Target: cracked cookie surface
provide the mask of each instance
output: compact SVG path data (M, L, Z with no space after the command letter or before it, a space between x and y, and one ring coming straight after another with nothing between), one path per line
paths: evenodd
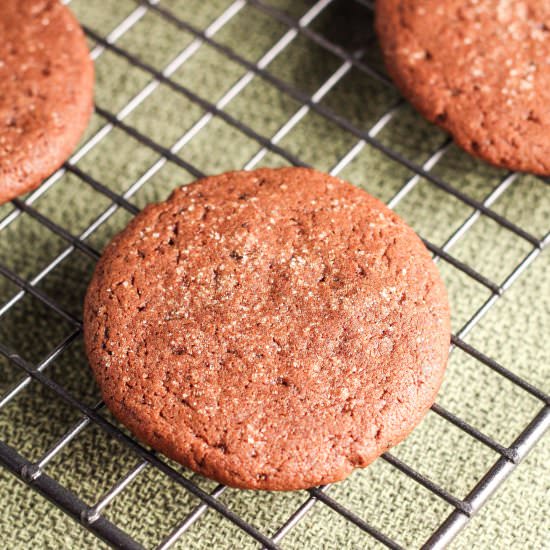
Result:
M376 6L376 25L388 72L407 99L427 118L450 132L457 144L470 153L500 167L546 175L550 173L550 2L537 0L378 0Z
M1 0L0 5L0 204L35 188L64 162L73 150L85 129L93 109L93 89L94 71L83 32L71 12L57 0Z
M442 381L450 340L449 311L445 290L431 256L415 233L382 203L349 183L309 169L288 168L225 173L176 190L166 202L148 206L109 244L98 264L85 300L84 326L87 355L108 407L130 430L149 445L197 472L234 487L280 490L305 488L342 479L356 467L365 466L391 446L402 440L426 414Z

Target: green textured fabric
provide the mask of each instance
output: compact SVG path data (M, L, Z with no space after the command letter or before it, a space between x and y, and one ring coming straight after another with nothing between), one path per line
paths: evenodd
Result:
M465 337L466 341L540 389L550 392L550 256L544 253L535 258ZM550 440L546 436L454 543L454 548L550 548ZM381 459L330 489L331 496L405 547L419 547L453 508ZM542 407L542 402L460 350L454 350L438 403L504 445L509 445ZM55 266L35 286L77 319L94 262L79 249L66 253L69 243L26 212L0 231L0 263L30 282L57 258ZM393 454L458 497L464 497L498 457L496 453L432 412ZM173 188L193 180L194 176L173 162L158 164L159 154L115 128L77 164L80 168L115 193L128 192L128 200L139 207L166 197ZM105 548L101 542L7 472L0 469L0 540L5 548ZM105 516L148 548L156 544L201 501L149 466L104 511ZM137 458L93 424L81 431L44 469L91 506L138 462ZM80 418L79 413L35 381L0 409L0 439L30 460L37 460ZM0 306L16 297L14 306L0 315L0 343L36 365L73 332L75 327L35 297L19 294L19 286L0 276ZM500 285L534 246L482 215L448 251L456 258ZM441 246L473 212L473 208L422 178L417 181L395 208L424 237ZM109 198L75 176L66 174L33 201L33 208L73 235L80 234L113 205ZM205 174L243 167L261 148L256 141L215 116L176 155ZM168 149L206 113L201 106L162 84L126 118L125 122ZM369 128L400 99L393 90L357 68L350 69L320 102L361 129ZM329 170L359 141L350 133L311 110L278 142L287 152L322 170ZM299 33L268 66L268 72L311 96L344 61ZM269 139L301 106L264 79L255 76L223 110ZM375 548L379 543L320 502L280 543L283 548ZM331 3L309 26L345 49L364 49L364 60L374 67L382 68L368 10L351 0ZM212 104L217 102L248 70L210 46L203 43L171 77ZM195 38L149 11L116 41L118 45L161 71ZM520 176L495 199L490 208L541 239L550 227L550 187L534 177ZM289 28L252 5L243 5L213 37L251 62L258 61ZM307 497L307 493L257 493L227 489L219 500L267 535L272 535ZM447 137L404 104L377 137L385 145L421 165ZM115 114L152 80L150 75L109 50L97 57L97 104ZM374 148L366 145L339 174L387 202L414 174ZM485 200L506 173L474 160L453 146L432 171L474 199ZM81 339L77 338L44 369L46 374L86 404L93 405L100 397L86 364ZM211 509L177 542L176 548L256 548L250 537ZM454 330L458 332L491 296L489 290L445 261L438 263L450 293ZM105 36L137 8L131 0L72 0L71 6L84 24ZM164 0L159 3L202 31L233 4L230 0ZM117 208L109 219L83 239L98 252L131 218L126 211ZM0 355L0 397L24 378L21 370ZM273 0L269 4L297 19L314 5L310 0ZM268 151L257 164L281 167L289 162ZM106 123L95 114L83 143ZM216 484L186 472L200 487L211 491ZM10 204L0 207L0 220L5 220L15 208ZM157 171L139 187L132 187L152 167Z

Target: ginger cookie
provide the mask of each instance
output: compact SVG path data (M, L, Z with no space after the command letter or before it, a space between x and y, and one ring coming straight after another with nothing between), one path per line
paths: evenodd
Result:
M94 71L82 30L70 11L56 0L1 0L0 8L0 204L35 188L64 162L76 145L88 123L93 107L93 89Z
M450 132L458 145L470 153L500 167L546 175L550 173L550 2L537 0L379 0L376 4L376 25L388 72L407 99L428 119Z
M97 266L85 299L84 318L85 344L90 363L108 407L141 441L195 471L233 487L276 490L300 489L344 479L354 468L365 466L412 431L433 403L444 373L450 341L449 309L445 289L429 253L413 230L383 204L350 183L310 169L288 168L225 173L176 190L166 202L148 206L109 244Z

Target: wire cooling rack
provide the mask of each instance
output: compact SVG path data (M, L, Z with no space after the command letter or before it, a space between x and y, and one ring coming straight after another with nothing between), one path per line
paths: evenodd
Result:
M272 163L309 165L308 147L295 147L291 138L310 118L320 127L331 126L325 137L327 158L335 157L328 169L333 174L342 174L364 155L381 158L399 184L384 199L397 210L422 184L430 186L437 202L449 204L463 217L440 242L424 239L435 260L454 277L485 291L484 298L466 314L452 335L452 351L469 357L477 366L507 380L519 393L535 402L533 411L507 445L437 402L430 413L463 438L478 442L489 458L462 496L393 453L386 453L369 471L381 461L397 476L403 475L443 504L439 518L422 543L424 548L443 548L455 537L541 437L550 423L549 396L541 389L468 342L468 337L534 261L549 241L548 233L528 230L494 206L523 176L489 169L458 152L443 133L424 125L426 134L438 138L421 144L415 136L407 149L399 144L407 142L407 131L391 130L398 143L389 143L383 133L411 113L383 73L372 30L373 5L367 0L299 2L244 0L213 2L218 12L207 20L199 16L206 2L147 1L133 3L106 32L82 23L97 64L107 54L128 68L111 75L119 84L124 82L124 70L140 69L141 83L117 108L108 108L97 99L93 128L78 151L37 190L1 211L0 238L23 217L37 223L46 239L58 239L64 244L56 255L33 273L21 273L4 258L0 258L0 274L11 286L0 306L0 324L28 297L72 328L57 342L42 346L41 358L30 360L26 352L0 339L0 357L22 375L0 394L0 414L35 385L45 389L79 415L66 417L62 434L53 435L45 448L30 458L16 443L0 440L0 464L106 542L118 548L142 548L139 537L129 533L108 512L133 486L148 483L146 472L152 469L186 491L194 504L183 513L171 511L172 524L155 544L160 550L179 543L200 522L207 526L215 515L226 518L247 541L265 548L279 548L305 520L315 525L316 511L323 507L388 548L401 548L401 533L393 534L334 496L335 486L318 487L303 493L282 522L261 524L241 515L222 498L230 491L222 486L211 486L142 446L110 417L101 402L91 402L75 394L49 372L81 339L80 317L46 284L49 278L68 289L77 282L55 280L56 269L79 255L95 262L100 255L92 237L121 212L137 214L139 201L133 201L168 164L186 180L204 175L195 160L211 154L203 151L219 138L219 124L247 140L254 152L238 164L245 168ZM58 472L67 469L67 453L85 432L98 428L133 458L132 466L106 487L98 498L88 500ZM133 181L121 187L95 176L92 169L81 166L114 135L147 150L151 162ZM59 218L40 208L41 201L68 177L93 190L106 207L75 236ZM489 273L481 262L468 261L453 252L457 246L487 220L501 233L514 238L522 257L507 270ZM131 122L133 113L161 90L168 90L200 113L168 145L155 137L156 113L151 113L153 127ZM190 87L177 75L202 70L194 60L206 48L238 72L215 98ZM330 98L353 72L373 84L384 108L369 109L370 97L364 97L364 109L370 113L367 126L360 112L339 112ZM153 17L156 26L181 48L160 67L126 40L148 19ZM268 100L287 104L285 120L261 122L234 113L230 106L259 81ZM277 38L261 46L264 50L254 59L242 49L227 45L228 32L247 33L249 29L238 21L246 13L261 17L265 28L273 28ZM484 197L438 173L436 169L457 153L460 160L449 163L457 174L466 162L473 162L475 175L485 170L499 176ZM284 65L297 42L303 51L320 56L323 76L314 84L305 76L299 85L284 76ZM111 447L99 449L105 464L125 463ZM345 149L331 150L331 131L344 135ZM122 161L131 171L132 155L122 146ZM263 98L256 95L250 101L249 112L254 112ZM84 355L78 353L75 368L86 370ZM32 329L16 341L32 345ZM330 541L319 541L316 546L331 547ZM419 118L413 118L412 128L423 124ZM244 499L255 499L254 494L241 492ZM30 410L31 424L40 412ZM57 476L49 470L58 461Z

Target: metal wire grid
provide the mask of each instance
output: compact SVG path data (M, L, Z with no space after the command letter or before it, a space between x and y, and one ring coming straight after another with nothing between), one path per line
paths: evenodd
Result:
M134 215L139 210L128 200L168 162L174 163L198 178L204 174L177 154L217 116L255 141L261 148L243 167L254 168L268 152L273 152L295 165L306 164L278 144L309 112L315 112L350 133L357 141L329 171L337 175L366 147L372 147L415 173L388 202L394 208L423 178L474 209L441 247L424 240L436 260L447 262L488 289L491 295L452 338L452 348L457 347L538 399L541 409L510 446L504 446L438 404L431 410L497 453L498 459L464 499L459 498L388 452L381 458L452 506L453 511L425 542L424 548L444 548L466 524L529 451L550 425L550 397L542 391L464 341L466 336L548 244L550 235L540 239L491 209L492 205L513 183L519 175L511 172L480 202L430 172L449 150L449 139L438 148L419 166L380 142L376 136L397 114L401 101L386 112L367 130L361 129L320 103L327 93L354 67L391 87L386 77L364 61L363 51L346 51L308 26L336 0L317 0L298 21L261 0L236 0L205 29L200 29L159 4L158 0L136 1L136 8L105 38L87 27L84 32L96 43L91 55L95 59L108 50L149 74L152 79L116 115L96 104L96 114L105 119L105 124L54 174L25 200L13 199L13 209L0 222L0 232L25 213L67 242L67 248L30 280L25 280L0 261L0 273L18 287L19 291L0 307L0 318L27 294L36 298L71 324L73 331L38 364L30 364L17 353L0 342L0 354L26 373L26 377L0 397L0 410L27 387L33 379L44 385L81 413L82 417L38 460L32 463L0 440L0 463L109 544L122 548L141 548L138 543L102 515L103 510L147 467L157 468L202 501L166 535L157 548L168 549L210 508L222 514L265 548L276 548L285 535L320 502L389 548L400 548L398 543L331 497L328 485L309 490L309 497L271 534L263 533L229 509L218 498L226 488L219 485L209 494L175 470L162 459L126 435L100 414L101 402L90 409L45 374L47 367L81 335L81 322L37 287L40 282L77 249L95 261L100 254L85 240L120 208ZM46 465L82 431L94 423L136 454L141 461L90 507L45 472ZM531 250L499 284L453 256L450 250L483 215L530 244ZM158 160L122 194L117 194L78 167L78 162L103 140L115 127L158 154ZM163 83L202 108L206 113L168 149L123 121ZM32 204L67 172L72 173L109 199L112 204L79 235L73 235L34 208ZM260 78L299 102L300 108L270 137L262 135L225 112L224 108L255 78ZM337 70L310 96L269 73L266 69L300 34L342 60ZM194 39L160 72L115 43L150 11L172 25L192 35ZM248 71L213 104L172 79L172 75L203 46L207 44ZM288 30L256 63L251 63L215 39L215 34L248 4L286 26ZM365 0L353 0L367 9L373 9L371 3Z

